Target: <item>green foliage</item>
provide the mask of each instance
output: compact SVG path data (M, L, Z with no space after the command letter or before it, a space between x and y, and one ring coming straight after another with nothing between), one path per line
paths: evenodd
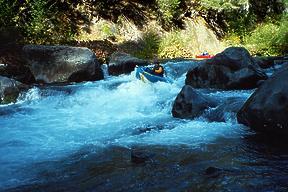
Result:
M106 38L113 35L113 33L110 25L106 23L102 26L102 32L104 33L105 37Z
M169 58L184 57L188 51L186 48L186 43L181 34L179 31L173 31L175 32L171 32L164 37L161 42L160 44L158 53L161 58Z
M30 12L31 16L31 20L24 26L25 32L30 35L27 37L32 37L30 41L34 41L38 43L44 43L46 40L46 33L50 32L49 31L49 21L46 14L45 7L46 4L44 0L35 0L31 2Z
M160 11L163 18L165 24L171 24L173 18L181 14L178 11L179 5L181 1L182 0L156 0L157 3L159 7L159 11Z
M142 45L142 48L138 51L134 55L140 58L147 59L151 59L153 58L155 54L157 54L159 47L160 41L160 37L156 32L152 30L153 31L149 31L145 33L144 33L141 39L138 43Z
M228 47L233 46L239 46L239 45L241 46L243 41L241 39L239 35L235 33L229 33L229 34L224 37L226 38L223 38L223 40L226 44Z
M243 6L247 5L249 1L247 0L201 0L202 9L212 9L220 11L225 10L238 9L243 7Z
M15 15L13 9L13 4L15 4L16 0L11 2L12 1L8 2L5 0L0 0L0 28L4 26L9 26L14 23L15 23Z
M24 30L26 34L26 41L31 43L44 44L55 44L68 42L74 40L75 31L73 31L73 23L71 26L70 21L65 12L58 11L57 7L53 4L49 6L46 0L32 0L30 3L29 11L31 18L28 22L24 24Z
M288 49L288 30L287 32L288 25L287 14L282 17L279 23L270 23L272 22L260 24L260 25L248 35L245 38L244 45L250 50L252 54L265 55L281 55L286 53Z
M15 0L0 0L0 30L9 31L9 27L16 27L20 31L24 38L22 43L51 44L64 43L73 40L76 31L68 15L69 13L60 11L61 9L60 3L56 1L36 0L25 0L21 1Z
M287 54L288 48L288 18L288 14L287 14L285 15L284 15L280 22L280 24L278 32L275 38L275 43L278 47L278 52L281 52L283 54ZM287 3L288 5L288 2Z
M254 29L255 27L256 22L255 17L253 14L249 14L233 12L232 14L231 12L228 18L226 32L227 32L227 36L232 36L236 35L238 36L240 41L239 43L242 43L244 39L244 38L247 34L248 33Z
M137 3L124 0L110 1L103 0L95 1L90 1L82 0L78 1L70 0L65 1L61 0L0 0L0 31L10 31L9 27L16 27L24 38L24 43L51 44L60 44L72 42L80 31L84 28L91 32L91 17L103 19L108 24L101 25L98 29L99 33L93 33L98 39L109 38L119 42L122 40L134 40L138 38L139 33L138 29L143 29L152 18L156 17L166 29L170 29L171 32L165 36L160 38L156 31L147 31L139 41L137 56L144 58L149 58L153 57L154 53L158 53L161 57L188 57L195 53L198 42L194 39L196 31L187 29L180 31L175 30L174 26L180 26L179 18L187 13L194 16L201 15L206 21L210 21L209 26L215 30L221 31L219 35L226 34L226 41L231 45L238 45L242 44L250 48L251 52L267 55L284 53L287 49L287 36L288 20L287 13L280 19L286 6L286 12L287 12L288 0L265 0L261 1L255 0L170 0L136 1ZM119 29L117 26L120 22L121 18L127 18L122 21L124 31ZM132 22L138 27L134 28L127 24L127 20Z
M278 31L278 27L274 24L270 23L266 24L263 24L258 26L250 35L245 38L245 43L248 48L251 52L253 54L257 54L266 55L275 54L275 47L273 46L274 38Z
M27 17L26 13L27 7L29 4L28 0L18 1L20 0L0 0L0 29L2 29L6 27L20 27L23 22L25 17Z

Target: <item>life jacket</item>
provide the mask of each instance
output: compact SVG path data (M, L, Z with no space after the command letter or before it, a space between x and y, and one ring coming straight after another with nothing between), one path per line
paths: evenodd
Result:
M156 64L153 69L153 71L156 75L163 76L164 74L164 70L163 66L159 65L157 66Z

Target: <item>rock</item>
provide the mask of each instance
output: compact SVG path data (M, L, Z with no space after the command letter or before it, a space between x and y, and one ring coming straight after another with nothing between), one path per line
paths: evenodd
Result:
M221 104L214 109L213 109L206 114L205 117L206 118L210 121L223 122L225 122L226 121L225 116L226 113L232 113L236 115L237 113L241 108L245 102L245 98L239 97L231 97L233 98L229 98Z
M125 53L116 52L111 55L108 67L108 71L110 75L116 75L125 74L129 73L133 71L136 65L141 66L149 65L149 61L148 63L147 61L137 58Z
M0 64L0 75L3 76L14 79L22 83L27 84L31 84L35 83L35 79L29 68L23 65L18 65L20 66L8 64Z
M211 59L205 60L203 64L189 71L186 76L185 84L197 88L215 88L228 90L235 89L249 89L257 87L258 81L268 79L267 75L262 70L254 61L247 50L245 48L235 47L228 48Z
M13 102L15 102L19 95L21 90L29 88L27 86L19 82L12 79L6 77L0 76L0 104L5 104Z
M55 83L78 82L92 80L98 80L103 79L103 73L95 55L90 49L83 47L57 46L31 45L27 45L23 47L24 57L28 66L33 74L37 82L51 83Z
M212 101L212 99L202 94L189 85L185 85L182 89L181 91L176 98L173 105L172 112L173 117L182 118L187 118L192 119L202 114L207 108L216 106L216 102Z
M254 62L258 64L260 67L264 69L268 68L275 67L275 65L280 65L286 63L284 62L288 62L288 58L281 56L276 56L272 57L273 56L269 57L255 57L253 58Z
M286 69L288 69L288 61L286 62L285 62L282 64L281 65L279 68L274 69L274 73L271 75L277 74L277 73Z
M288 120L287 116L288 112L288 67L283 69L275 74L261 85L250 97L243 106L237 114L237 118L238 122L250 127L256 131L267 132L274 134L284 134L288 135Z
M1 62L0 66L0 76L4 76L26 84L31 84L35 83L35 80L33 75L28 67L23 64L25 64L23 56L23 46L18 44L12 43L8 43L0 46L0 64Z

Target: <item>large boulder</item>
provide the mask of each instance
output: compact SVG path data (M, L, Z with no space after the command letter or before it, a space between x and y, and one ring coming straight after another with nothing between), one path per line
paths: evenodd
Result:
M4 104L8 103L15 102L19 95L21 91L28 88L29 87L19 82L12 79L6 77L0 76L0 104Z
M100 65L94 53L90 49L83 47L57 46L31 45L27 45L23 47L24 57L28 66L35 77L36 81L46 83L55 83L78 82L92 80L99 80L104 78Z
M173 117L181 118L185 118L192 119L201 115L204 111L210 107L214 107L216 106L216 102L214 101L209 97L202 94L198 91L192 87L188 85L185 85L180 92L176 98L173 105L172 112Z
M110 75L116 75L125 74L129 73L133 71L136 65L141 66L149 65L149 62L132 56L128 54L119 52L116 52L111 55L110 60L108 66L108 71Z
M258 131L284 134L288 135L288 120L287 116L288 112L288 68L284 68L283 70L278 72L266 81L253 93L240 110L237 115L238 122L250 127Z
M265 80L268 78L264 71L255 63L253 59L245 48L237 47L228 48L211 59L205 60L203 64L191 70L187 73L186 78L185 84L190 85L196 88L214 88L230 90L231 89L249 89L257 87L259 81Z

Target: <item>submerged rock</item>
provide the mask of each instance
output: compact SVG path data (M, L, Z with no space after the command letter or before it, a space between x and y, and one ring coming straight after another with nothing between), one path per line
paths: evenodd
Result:
M205 175L210 178L214 178L218 177L225 172L223 171L225 170L215 167L208 167L205 171Z
M141 149L132 149L131 152L131 162L135 164L143 164L148 162L152 160L153 159L151 159L154 155L145 150Z
M216 106L216 102L214 101L209 97L202 94L189 85L185 85L182 89L181 91L176 98L173 105L172 112L173 117L182 118L188 118L192 119L202 114L207 108Z
M249 89L257 87L258 81L265 80L268 78L266 74L262 70L254 61L247 50L245 48L235 47L228 48L211 59L205 60L203 64L191 70L187 73L186 78L185 84L193 87L200 88L216 88L229 90L234 89Z
M125 53L116 52L111 55L108 67L108 71L110 75L115 75L126 74L132 72L136 66L136 65L141 66L149 65L149 62L146 61L141 59L137 58Z
M267 132L274 134L284 134L288 135L288 120L287 116L288 112L288 68L283 69L275 74L261 85L252 95L246 102L237 114L237 118L238 122L250 127L256 130L256 131Z
M103 79L103 73L95 55L90 49L83 47L57 46L31 45L27 45L23 47L24 55L26 62L29 67L35 78L37 82L52 83L79 82L83 81L94 80L98 80Z

